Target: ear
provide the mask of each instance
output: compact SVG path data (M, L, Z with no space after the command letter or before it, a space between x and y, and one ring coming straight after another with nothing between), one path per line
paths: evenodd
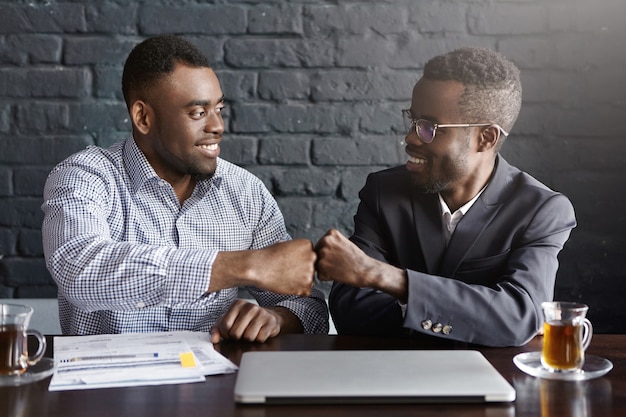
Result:
M153 113L152 109L149 104L141 100L137 100L132 103L129 113L130 113L131 120L134 126L141 134L146 135L148 134L151 128L153 119Z
M484 152L493 149L495 149L497 144L500 139L501 135L501 131L495 126L491 125L486 127L482 129L479 137L478 150L480 152Z

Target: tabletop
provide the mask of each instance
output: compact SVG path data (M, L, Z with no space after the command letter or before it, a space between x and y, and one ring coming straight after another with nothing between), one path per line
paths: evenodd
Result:
M243 352L250 351L340 350L368 349L373 350L418 349L478 349L516 389L517 397L514 402L502 404L416 404L382 405L275 405L271 406L235 405L232 395L237 374L207 376L206 382L174 385L150 386L73 391L48 392L50 377L42 381L18 387L0 387L0 417L58 416L63 417L136 416L159 417L229 416L246 417L285 416L357 416L361 417L414 416L460 417L487 416L597 417L626 415L626 335L609 335L595 334L587 354L603 357L611 361L615 367L606 375L592 380L576 382L538 379L524 374L513 364L513 357L519 353L541 350L541 337L534 338L528 345L517 348L486 348L457 343L429 346L414 340L328 335L281 335L263 344L239 342L223 342L215 347L233 362L239 365Z

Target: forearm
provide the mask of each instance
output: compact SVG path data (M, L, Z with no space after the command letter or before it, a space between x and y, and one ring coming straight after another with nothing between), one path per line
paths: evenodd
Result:
M72 304L84 311L107 310L132 310L140 306L169 305L191 303L204 295L210 271L211 259L210 251L181 250L170 247L97 241L74 239L67 242L48 257L48 267L59 289ZM190 262L193 257L203 261ZM180 277L185 277L183 286Z
M408 284L405 270L401 269L389 264L370 258L366 272L368 278L364 281L370 285L364 285L386 293L403 303L406 303L408 296Z
M444 337L455 340L489 346L516 346L523 345L535 335L541 323L540 300L532 297L526 289L511 281L504 281L493 287L478 285L470 285L458 280L430 275L414 271L409 271L409 295L404 326L429 335ZM449 334L433 331L437 323L449 327ZM424 320L430 320L432 327L423 327Z
M268 310L272 311L276 315L278 319L281 334L290 333L303 333L303 328L302 324L297 316L288 309L284 307L268 307Z
M316 248L318 255L318 259L316 264L319 280L331 280L356 287L368 287L384 292L405 303L407 296L407 284L404 270L379 259L385 259L381 256L377 258L369 255L356 243L349 240L338 231L331 228L317 243Z
M255 259L256 251L251 250L245 251L223 251L218 253L212 266L211 277L207 292L213 292L228 288L246 286L261 286L262 281L262 277L259 272L263 269Z

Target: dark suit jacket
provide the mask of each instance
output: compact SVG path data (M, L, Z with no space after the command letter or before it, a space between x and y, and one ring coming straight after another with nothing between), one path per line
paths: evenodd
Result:
M499 155L491 182L458 224L446 248L441 211L437 194L424 194L412 184L409 172L402 166L371 174L360 194L361 201L355 219L355 231L351 239L369 256L407 270L408 280L408 302L404 319L397 300L382 292L366 288L358 288L335 282L329 300L331 314L339 334L397 335L416 333L442 337L464 342L492 346L522 345L531 339L542 326L541 302L552 300L558 263L557 256L576 224L573 207L565 196L553 191L527 174L509 164Z

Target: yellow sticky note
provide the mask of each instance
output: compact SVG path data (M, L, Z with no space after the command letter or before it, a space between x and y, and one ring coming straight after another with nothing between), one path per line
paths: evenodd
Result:
M180 359L182 367L188 368L191 367L195 367L196 365L193 353L191 352L180 353Z

